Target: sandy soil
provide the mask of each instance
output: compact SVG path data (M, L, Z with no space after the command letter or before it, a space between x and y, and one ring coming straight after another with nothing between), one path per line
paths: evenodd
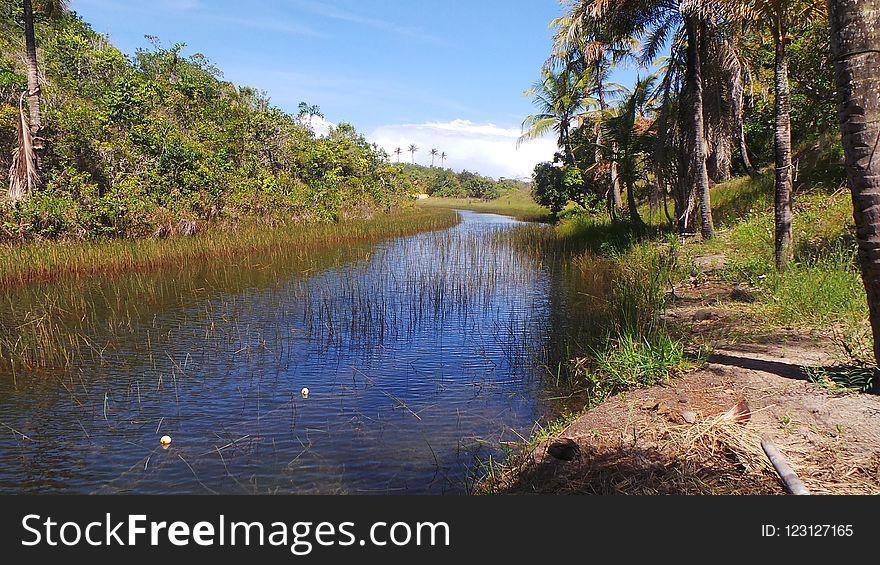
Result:
M776 445L812 494L880 493L880 395L836 392L809 381L804 366L834 366L845 361L821 332L808 335L779 331L744 339L743 325L748 323L736 303L750 300L748 291L710 282L677 290L675 305L667 314L673 326L716 346L705 367L661 385L617 395L578 418L558 437L537 446L489 489L504 492L554 492L655 494L786 493L783 484L761 449L761 439Z

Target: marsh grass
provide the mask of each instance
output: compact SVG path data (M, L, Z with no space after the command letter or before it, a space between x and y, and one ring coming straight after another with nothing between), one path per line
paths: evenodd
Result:
M151 333L150 317L170 306L185 307L193 301L219 294L227 297L217 305L207 301L206 311L193 313L179 321L177 330L188 329L205 335L205 350L212 341L237 342L249 348L259 341L248 329L214 322L216 316L228 321L238 308L229 294L259 285L271 288L280 282L368 256L371 244L381 240L448 227L458 221L455 214L443 211L409 213L341 224L279 227L274 229L253 227L231 233L217 232L191 238L91 243L50 244L7 247L2 255L5 288L0 298L0 366L14 372L43 368L68 368L79 359L101 363L111 356L117 344L136 335L145 342L138 345L150 356L160 354L162 342L171 339L157 328ZM321 317L335 297L316 295L301 284L291 292L310 296L312 327L333 328L334 319ZM234 328L235 336L216 336L217 327ZM383 310L373 306L368 316ZM383 321L383 328L398 321ZM346 323L355 324L354 316Z
M331 248L409 235L423 231L445 229L458 223L457 215L445 210L412 210L376 216L368 220L350 220L337 223L313 223L309 224L283 223L277 225L247 224L214 227L204 233L190 237L97 240L93 241L48 241L0 244L0 288L38 281L47 281L73 276L110 275L122 272L153 270L185 263L268 252L291 253L306 257L311 253Z
M580 321L579 346L568 359L569 385L580 391L585 399L585 407L594 406L609 396L634 387L650 386L699 363L699 358L685 353L685 342L670 337L660 317L668 302L668 291L676 272L676 246L662 249L634 237L625 225L615 224L595 218L579 218L550 229L526 227L505 234L514 244L547 261L559 261L563 266L572 319Z

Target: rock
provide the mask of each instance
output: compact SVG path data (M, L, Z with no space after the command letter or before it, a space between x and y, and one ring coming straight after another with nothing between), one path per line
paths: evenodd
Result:
M557 459L565 461L571 461L580 456L580 448L576 442L569 438L559 440L555 441L547 447L547 453Z
M681 413L682 418L689 424L695 424L697 419L697 413L690 411L685 411Z
M694 257L694 266L701 271L713 271L724 267L726 263L726 257L723 255L707 255L709 256Z
M693 321L699 322L719 319L720 315L716 312L706 309L702 309L697 311L693 314Z
M755 302L757 298L754 293L746 289L740 287L736 287L731 291L730 296L731 300L742 302L751 303Z

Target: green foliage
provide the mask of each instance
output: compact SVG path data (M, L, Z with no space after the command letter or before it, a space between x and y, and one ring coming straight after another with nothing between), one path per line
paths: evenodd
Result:
M551 217L555 219L571 199L573 188L581 179L578 171L547 162L537 164L533 172L532 195L537 203L549 209L551 213Z
M396 168L405 184L412 193L424 193L435 197L448 198L467 198L483 200L491 200L497 198L504 193L520 186L516 181L494 180L466 170L460 172L438 167L428 167L411 164L397 164Z
M235 88L202 54L186 55L184 43L164 48L157 38L147 37L152 45L128 58L71 12L51 18L38 18L36 28L42 72L46 75L43 109L49 152L45 159L44 186L26 204L0 207L1 236L22 239L31 237L74 238L147 235L160 224L177 219L223 220L257 216L329 221L371 209L386 209L406 203L411 184L400 169L390 165L384 152L369 144L350 124L341 124L327 135L318 138L302 115L293 116L271 106L266 95L250 87ZM0 12L0 167L7 171L15 142L18 98L27 85L21 54L21 30L16 13ZM307 117L321 116L318 105L305 105ZM483 184L468 188L486 195L492 193Z
M663 332L641 337L627 333L615 339L593 354L593 368L583 374L583 382L587 387L594 402L598 402L614 394L633 388L651 386L669 378L674 373L689 363L684 350L683 343Z
M795 149L804 149L831 133L836 140L838 128L836 103L830 47L830 34L827 21L798 24L788 31L789 42L786 46L790 93L792 136ZM750 61L750 78L755 84L747 93L745 120L744 126L749 149L757 166L771 165L774 160L774 133L775 117L773 87L773 77L775 53L773 40L768 36L757 35L745 44L746 54Z
M878 369L872 367L850 366L840 366L836 367L803 367L810 381L825 387L834 392L867 392L871 390L875 381L878 377Z

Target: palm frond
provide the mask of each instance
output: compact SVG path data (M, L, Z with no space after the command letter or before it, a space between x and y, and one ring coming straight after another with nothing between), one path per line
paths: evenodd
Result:
M27 92L21 95L19 103L19 114L17 122L18 130L18 146L13 150L12 163L9 174L8 198L14 201L23 200L31 194L39 182L39 177L36 162L36 156L33 145L33 140L24 107L24 99Z

